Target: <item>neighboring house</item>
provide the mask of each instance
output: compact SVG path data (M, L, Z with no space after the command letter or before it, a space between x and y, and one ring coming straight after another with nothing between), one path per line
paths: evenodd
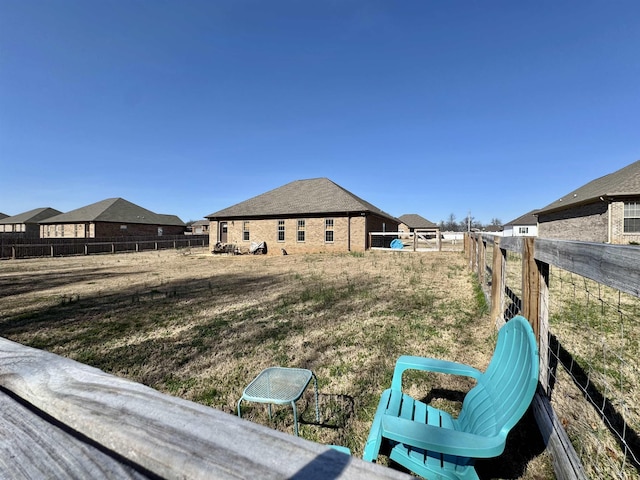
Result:
M490 233L496 235L501 236L503 235L504 227L500 225L488 225L482 228L482 232Z
M0 213L0 220L4 219L5 218L9 217L10 216L1 212Z
M397 218L400 222L398 229L405 232L413 232L423 230L428 230L432 232L437 228L439 231L439 226L432 222L417 214L405 214Z
M40 232L39 227L39 222L62 213L58 210L47 207L43 208L38 208L13 216L5 217L0 220L0 234L11 234L15 236L32 237L38 237Z
M107 238L125 236L148 236L179 235L184 233L185 225L176 215L157 214L121 198L111 198L66 213L51 217L40 222L40 237L45 238Z
M537 221L537 217L533 214L537 211L533 210L507 223L503 227L503 232L502 236L537 236L538 232Z
M202 235L209 234L210 226L210 221L208 220L200 220L193 222L191 226L191 233L194 235Z
M590 182L541 209L536 212L538 220L538 237L547 238L626 244L640 242L640 161L636 161L628 166Z
M398 220L326 178L316 178L295 181L232 206L206 216L210 221L210 244L214 246L217 242L234 244L239 248L250 248L251 242L266 242L268 251L279 253L281 248L290 253L329 251L363 251L369 248L369 232L398 231Z

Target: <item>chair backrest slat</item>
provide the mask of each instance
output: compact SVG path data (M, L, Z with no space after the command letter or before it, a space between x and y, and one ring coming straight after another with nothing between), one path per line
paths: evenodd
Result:
M533 331L527 320L521 316L516 316L505 324L499 332L495 351L488 368L478 380L477 384L466 396L458 420L458 429L482 435L506 435L526 411L534 395L538 379L538 349Z

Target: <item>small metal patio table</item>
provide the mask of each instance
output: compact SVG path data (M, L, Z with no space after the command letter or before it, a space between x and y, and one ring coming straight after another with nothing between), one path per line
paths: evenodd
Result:
M269 419L271 419L271 404L290 404L293 410L295 435L298 436L298 427L296 401L300 398L312 379L314 380L316 421L319 422L318 394L317 378L311 370L297 368L275 367L269 367L256 376L244 390L242 396L238 402L238 416L241 417L241 404L243 400L268 404Z

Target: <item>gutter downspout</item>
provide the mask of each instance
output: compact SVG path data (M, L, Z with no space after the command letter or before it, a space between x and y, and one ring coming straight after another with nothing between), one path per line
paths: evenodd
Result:
M351 252L351 217L350 212L347 212L347 248L348 252Z
M607 244L611 244L613 235L612 234L613 221L612 220L612 202L608 196L601 196L598 198L602 201L607 203Z
M612 217L612 204L610 201L607 206L608 224L608 238L607 243L610 244L612 243L612 228L613 224Z

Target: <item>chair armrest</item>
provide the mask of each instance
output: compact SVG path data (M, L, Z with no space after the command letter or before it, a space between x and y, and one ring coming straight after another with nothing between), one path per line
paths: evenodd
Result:
M415 356L408 356L404 355L399 358L396 363L392 380L391 388L395 390L402 390L402 375L404 371L409 369L416 370L425 371L471 377L477 380L483 373L473 367L463 364L444 360Z
M465 457L482 458L491 458L499 455L504 451L506 438L501 435L488 437L455 430L451 430L426 424L418 423L410 420L389 415L384 415L381 421L383 437L414 447L441 453Z

